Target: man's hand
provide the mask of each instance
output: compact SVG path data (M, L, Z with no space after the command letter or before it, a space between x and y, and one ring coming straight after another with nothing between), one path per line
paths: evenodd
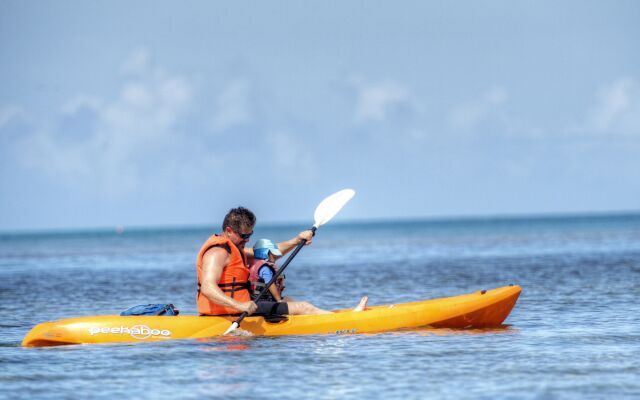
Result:
M313 232L310 230L306 230L301 232L295 237L289 240L278 243L278 248L283 255L287 254L287 253L293 249L303 240L305 240L307 245L311 244L313 236Z
M256 311L257 307L256 303L252 301L247 301L249 302L244 302L240 303L238 309L243 312L247 312L250 315Z
M297 237L299 242L303 240L306 240L306 245L308 245L312 243L313 233L311 230L306 230L301 232L300 232Z

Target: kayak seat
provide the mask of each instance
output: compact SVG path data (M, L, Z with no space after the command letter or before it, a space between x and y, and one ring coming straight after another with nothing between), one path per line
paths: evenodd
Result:
M277 315L273 314L271 315L267 315L263 316L264 320L268 323L275 324L284 322L288 321L288 317L283 315Z

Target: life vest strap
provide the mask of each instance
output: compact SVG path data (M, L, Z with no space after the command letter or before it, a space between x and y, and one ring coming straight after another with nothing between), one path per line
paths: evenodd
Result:
M234 287L232 288L225 288L220 290L223 292L235 292L243 290L249 290L249 288L245 287Z
M234 298L235 292L240 291L247 290L251 295L252 291L250 281L238 282L233 277L233 281L229 283L219 283L218 285L223 292L231 292L230 298Z
M222 292L230 292L232 293L243 290L247 290L251 293L251 281L238 282L234 282L226 283L219 283L218 286ZM199 296L201 290L201 285L198 281L198 289L197 291Z
M245 286L250 281L237 282L235 281L235 277L233 282L223 283L218 283L218 286L221 287L240 286Z

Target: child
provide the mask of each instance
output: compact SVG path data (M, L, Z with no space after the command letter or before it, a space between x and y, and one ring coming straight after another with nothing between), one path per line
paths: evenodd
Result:
M269 239L259 239L253 247L254 253L254 260L250 267L250 279L252 286L252 299L255 300L266 285L273 277L277 271L275 263L277 257L281 257L282 255L277 246ZM278 278L278 279L269 289L267 293L262 296L262 300L279 302L283 301L282 294L284 287L284 274Z

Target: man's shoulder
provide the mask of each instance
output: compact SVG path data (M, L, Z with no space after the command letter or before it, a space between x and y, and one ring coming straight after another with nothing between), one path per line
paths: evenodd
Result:
M221 243L223 244L215 244L209 247L204 253L204 257L211 256L220 256L224 255L226 256L230 255L231 251L231 249L229 245L225 243Z

